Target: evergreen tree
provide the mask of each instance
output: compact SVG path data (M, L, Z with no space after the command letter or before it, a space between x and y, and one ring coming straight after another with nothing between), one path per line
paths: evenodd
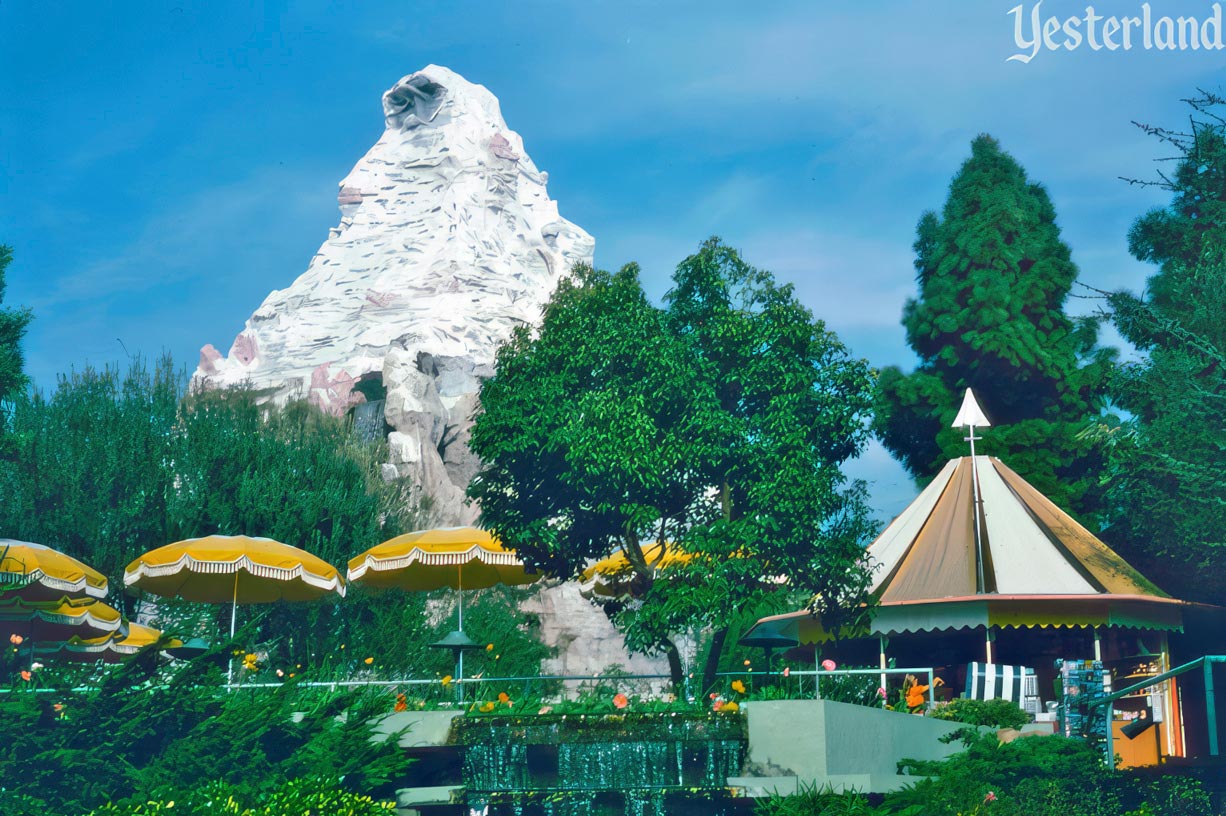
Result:
M1209 94L1189 101L1194 110L1191 133L1145 128L1179 152L1175 171L1156 182L1172 192L1171 205L1148 212L1134 223L1129 235L1130 250L1138 259L1158 264L1158 271L1149 278L1144 296L1121 291L1108 297L1118 331L1144 354L1143 360L1121 367L1112 382L1114 399L1130 413L1121 426L1105 428L1117 474L1109 494L1112 512L1106 538L1162 586L1182 598L1219 602L1226 587L1226 337L1226 172L1226 120L1218 114L1226 101Z
M28 380L23 371L24 361L20 345L32 316L28 309L0 309L0 458L12 452L12 441L7 439L9 432L9 409L13 399L27 386ZM0 245L0 304L3 304L6 285L5 280L5 271L12 258L10 247Z
M915 245L919 297L907 302L902 316L908 340L921 362L909 375L894 367L885 369L879 378L874 431L917 481L929 480L948 459L967 454L964 429L950 428L966 387L972 388L993 426L976 452L1004 457L1010 466L1059 504L1087 517L1100 509L1102 453L1080 435L1089 420L1101 411L1111 358L1107 350L1095 349L1097 326L1092 320L1073 320L1063 310L1077 271L1057 226L1055 210L1043 186L1028 179L1024 169L989 136L981 135L972 142L972 153L952 181L942 214L927 212L920 218Z

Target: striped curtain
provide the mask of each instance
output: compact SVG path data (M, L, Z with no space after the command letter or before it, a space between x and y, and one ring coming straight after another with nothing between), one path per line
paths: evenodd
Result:
M966 698L979 700L1002 699L1014 702L1031 714L1038 712L1037 682L1033 668L973 662L968 664L967 675Z

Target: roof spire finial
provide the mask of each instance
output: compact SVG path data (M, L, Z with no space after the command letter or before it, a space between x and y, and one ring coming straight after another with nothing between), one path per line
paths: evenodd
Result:
M965 392L962 404L951 426L952 427L991 427L990 421L986 418L973 393L972 389L968 387Z
M974 505L974 530L976 550L978 592L984 592L986 588L984 569L983 544L981 524L982 502L979 487L979 480L975 450L975 441L982 438L974 436L974 427L990 427L991 425L975 398L972 390L968 387L965 392L962 404L953 422L951 427L966 427L970 430L966 440L970 443Z

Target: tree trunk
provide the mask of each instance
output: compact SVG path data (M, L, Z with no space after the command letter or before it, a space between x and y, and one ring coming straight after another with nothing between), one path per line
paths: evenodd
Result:
M703 673L700 693L704 695L716 685L719 662L728 633L728 627L714 631L712 638L711 646L707 656Z
M669 666L670 679L675 693L680 697L682 696L684 687L684 675L683 668L679 651L675 643L672 639L665 640L665 652Z

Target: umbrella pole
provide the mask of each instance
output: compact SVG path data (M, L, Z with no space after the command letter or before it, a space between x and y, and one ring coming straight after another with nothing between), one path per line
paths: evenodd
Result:
M457 567L458 601L458 629L462 634L463 630L463 600L462 577L462 564ZM457 653L457 690L459 702L463 703L464 699L463 674L463 649L459 649Z
M235 574L233 595L232 602L232 608L230 632L230 640L233 641L235 635L236 625L236 611L238 588L239 574L240 570L236 570ZM233 681L233 654L231 654L228 666L227 685L231 685Z

